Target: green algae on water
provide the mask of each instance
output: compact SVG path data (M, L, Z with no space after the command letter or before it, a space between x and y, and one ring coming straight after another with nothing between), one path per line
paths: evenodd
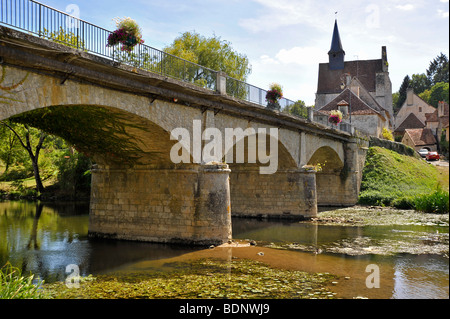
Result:
M189 299L193 298L210 299L250 299L254 298L287 299L302 298L327 299L334 298L333 293L326 286L337 277L329 274L312 274L300 271L293 271L271 268L260 262L248 260L240 260L226 261L207 258L188 262L177 262L164 264L163 269L147 270L143 272L130 272L96 276L96 280L83 282L78 289L69 289L62 283L48 284L45 288L53 298L114 299L159 299Z

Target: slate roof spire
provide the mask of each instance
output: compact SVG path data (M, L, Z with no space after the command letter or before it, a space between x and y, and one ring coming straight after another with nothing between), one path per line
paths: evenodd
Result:
M344 58L345 52L343 49L340 37L337 23L337 19L335 19L335 21L332 39L330 51L328 52L329 58L329 68L332 70L344 69Z

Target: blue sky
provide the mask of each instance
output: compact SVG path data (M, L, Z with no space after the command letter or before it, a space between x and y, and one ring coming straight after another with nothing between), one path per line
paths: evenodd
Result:
M387 47L390 75L394 92L398 90L405 75L424 73L432 59L442 52L449 56L449 0L390 0L372 1L350 0L333 1L329 0L133 0L124 1L109 0L40 0L44 4L76 15L73 4L77 6L80 18L110 30L115 28L113 17L131 17L140 24L146 44L159 49L170 44L177 36L186 31L195 31L208 37L214 34L232 43L233 48L249 58L253 71L246 82L265 89L273 82L281 83L286 98L294 100L303 99L308 106L314 104L317 81L318 63L327 62L335 16L337 17L342 43L346 53L345 60L380 59L383 44Z

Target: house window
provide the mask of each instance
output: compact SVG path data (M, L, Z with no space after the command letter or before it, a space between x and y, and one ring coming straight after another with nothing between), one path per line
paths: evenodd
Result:
M422 107L419 107L419 112L422 112Z

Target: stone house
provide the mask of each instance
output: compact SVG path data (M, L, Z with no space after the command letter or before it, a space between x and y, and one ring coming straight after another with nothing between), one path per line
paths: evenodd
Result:
M433 113L436 109L427 103L417 95L414 92L412 88L408 88L405 101L395 116L395 121L394 136L403 136L405 128L413 129L414 128L425 128L427 119L427 114ZM411 116L412 113L415 116Z
M386 110L381 107L376 102L371 105L362 98L361 93L363 89L357 86L351 87L351 86L344 89L344 91L320 109L320 112L328 114L333 110L340 110L344 116L344 120L352 123L356 128L368 133L372 136L381 137L383 128L389 128L389 115Z
M414 114L416 113L410 113L403 121L399 126L395 128L394 132L394 136L396 140L400 140L402 139L406 129L415 129L424 128L425 124Z
M430 151L437 151L437 142L435 137L431 129L427 128L421 128L417 129L406 129L401 142L404 144L409 146L418 151L423 148L427 149Z
M318 82L315 103L315 110L322 111L329 110L334 107L337 107L337 103L344 99L349 105L349 111L355 111L356 105L352 105L354 101L358 101L360 107L364 106L366 114L364 114L362 109L358 109L359 114L351 114L352 124L357 128L367 131L367 122L372 123L370 130L374 135L379 136L379 127L387 127L393 130L394 124L393 110L392 103L392 87L389 75L386 48L384 45L381 51L381 59L367 60L344 61L345 52L343 49L337 24L335 20L331 46L328 53L329 57L329 63L319 63ZM352 102L346 100L347 92L343 92L348 88L353 93L352 97L357 96ZM370 114L370 119L365 117Z
M438 102L438 108L434 109L433 107L434 112L426 114L426 127L431 129L436 138L439 144L442 134L445 134L447 142L448 140L449 114L449 104L443 101Z

